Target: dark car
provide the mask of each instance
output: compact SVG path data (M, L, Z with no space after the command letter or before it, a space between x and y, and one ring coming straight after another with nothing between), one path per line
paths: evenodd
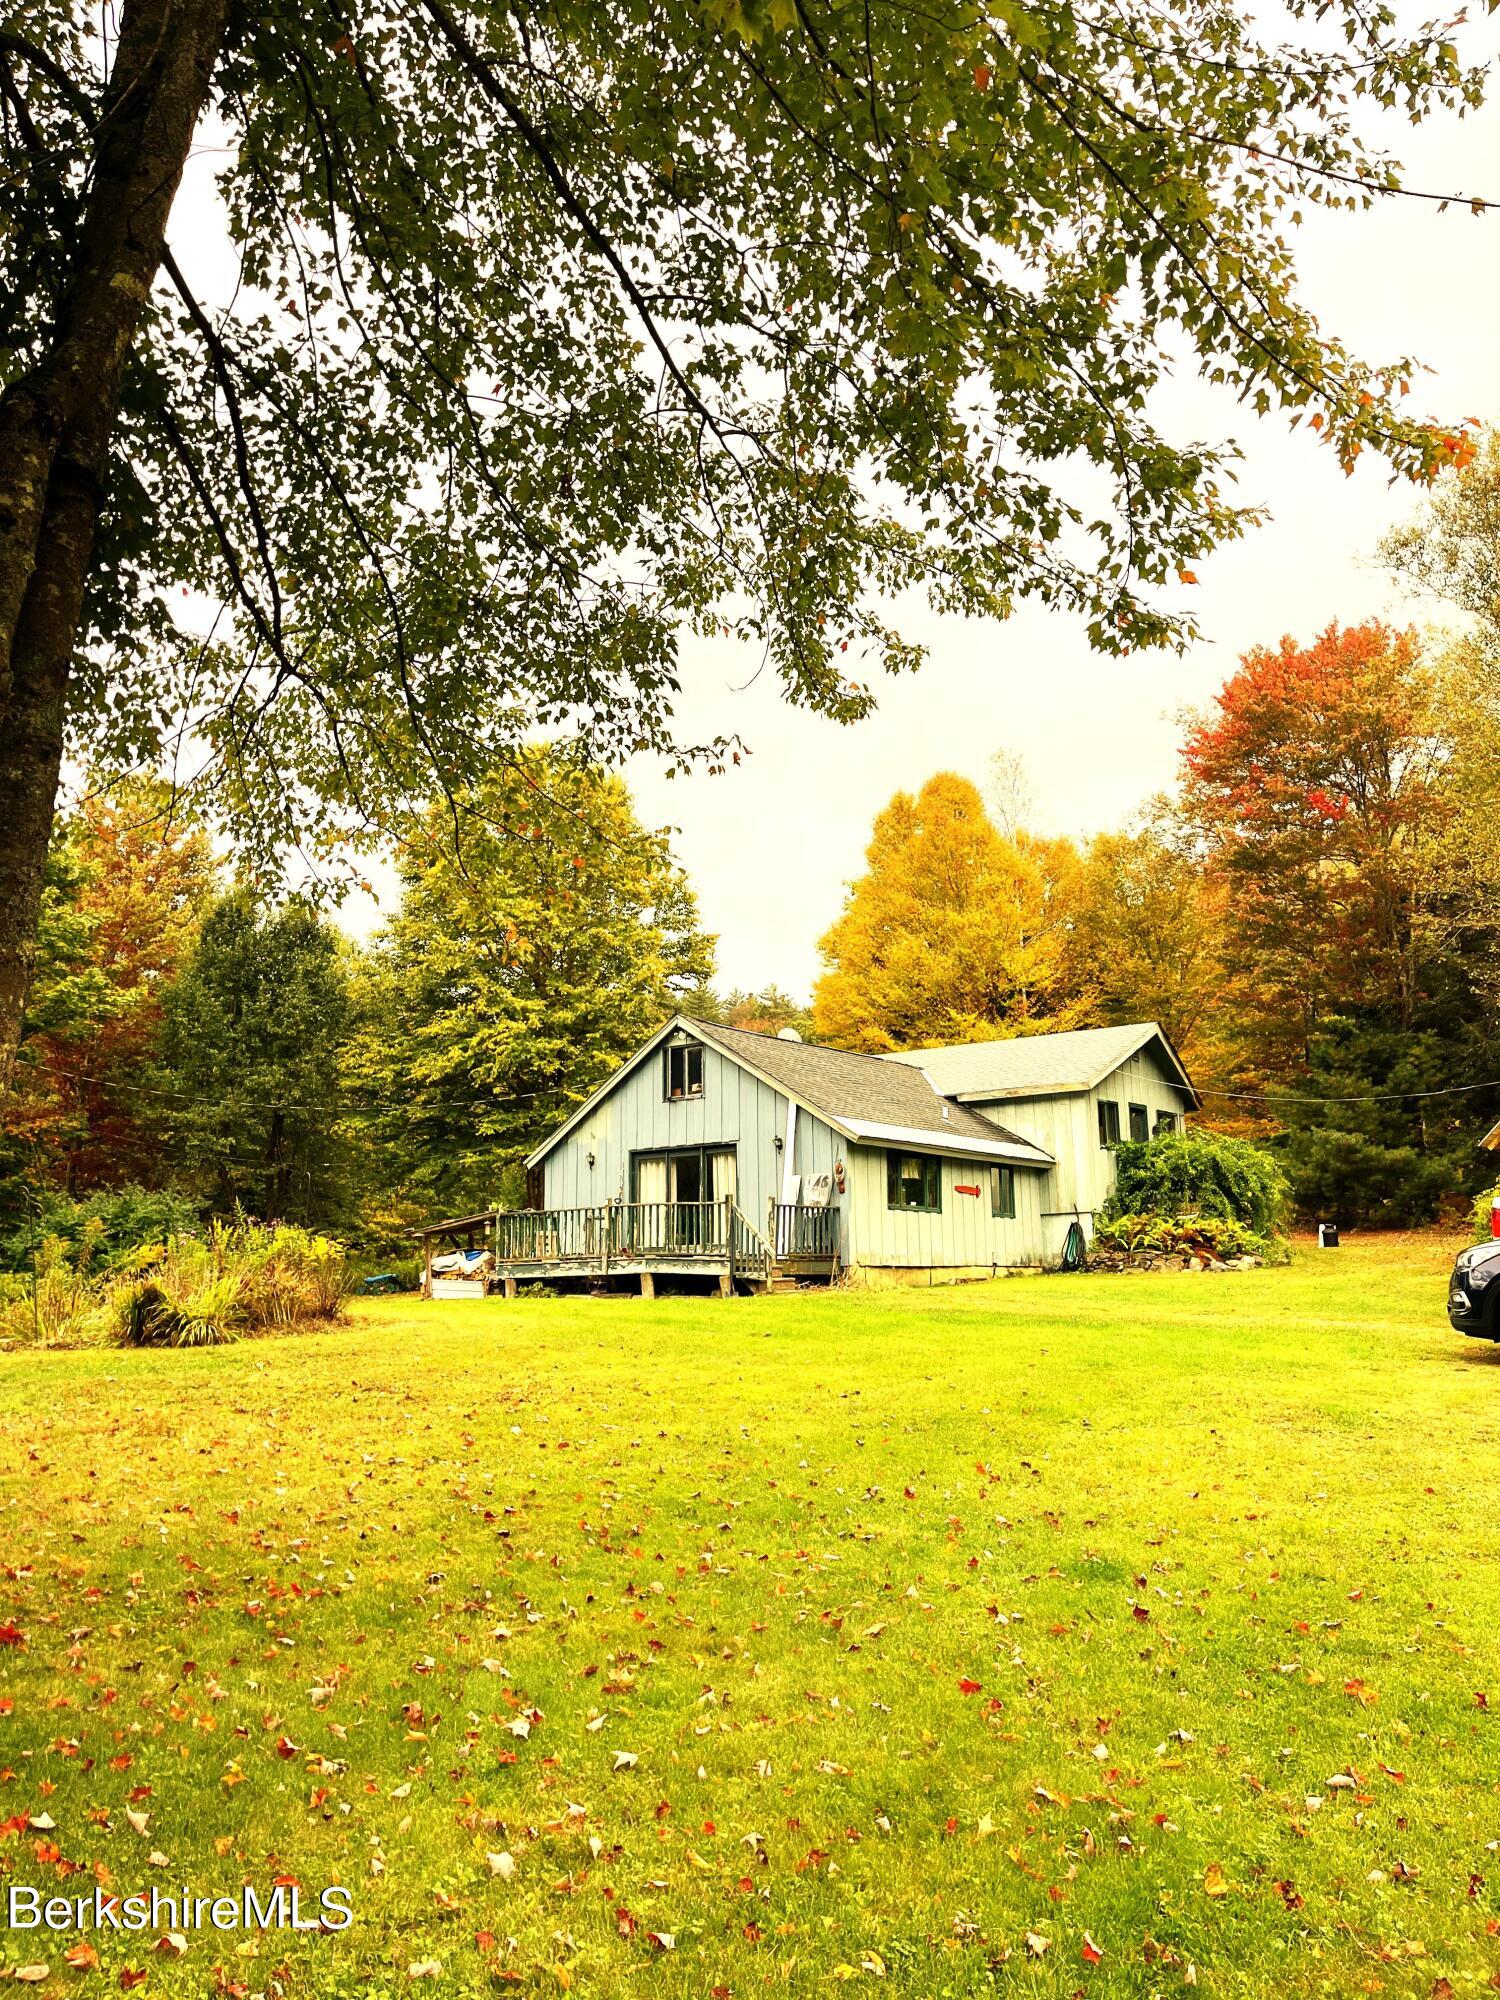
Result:
M1448 1316L1454 1328L1473 1337L1500 1340L1500 1240L1487 1240L1460 1251L1449 1283Z

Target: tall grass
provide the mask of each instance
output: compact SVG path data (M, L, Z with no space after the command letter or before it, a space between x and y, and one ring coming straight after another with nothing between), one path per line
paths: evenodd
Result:
M133 1252L127 1269L97 1275L69 1261L60 1238L43 1244L34 1285L12 1278L0 1298L0 1345L72 1347L113 1342L134 1346L183 1347L217 1345L261 1332L286 1331L340 1317L350 1281L344 1248L331 1239L291 1225L266 1226L244 1221L213 1226L206 1240L180 1235Z

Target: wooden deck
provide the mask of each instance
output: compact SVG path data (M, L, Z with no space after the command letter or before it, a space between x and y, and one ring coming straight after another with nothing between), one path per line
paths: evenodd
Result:
M419 1233L426 1249L425 1293L432 1297L435 1283L449 1289L431 1268L434 1245L484 1246L493 1260L484 1280L455 1281L472 1287L475 1297L495 1288L512 1297L522 1282L634 1280L650 1296L657 1276L714 1278L726 1296L737 1289L761 1291L802 1279L829 1281L837 1272L838 1216L834 1209L772 1203L764 1231L756 1229L731 1200L705 1203L608 1203L592 1207L493 1212L431 1225Z

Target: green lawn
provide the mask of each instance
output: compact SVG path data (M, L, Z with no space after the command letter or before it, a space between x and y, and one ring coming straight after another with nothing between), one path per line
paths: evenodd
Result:
M1481 1992L1500 1979L1500 1664L1500 1352L1450 1333L1441 1308L1451 1242L1375 1241L1256 1274L1021 1279L944 1292L721 1300L363 1303L347 1329L208 1352L9 1355L0 1359L4 1537L0 1645L0 1868L53 1894L149 1889L349 1885L356 1922L340 1935L194 1933L179 1960L142 1937L95 1935L100 1968L69 1968L70 1936L8 1935L4 1967L51 1968L37 1992L98 1988L145 1968L149 1993L358 1996L401 1992L737 1995L881 1980L893 1995L1315 1994Z

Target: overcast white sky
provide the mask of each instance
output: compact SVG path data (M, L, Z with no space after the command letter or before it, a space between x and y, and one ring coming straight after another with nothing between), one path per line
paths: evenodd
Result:
M629 773L644 817L681 828L675 844L697 887L705 923L719 934L720 983L754 988L771 979L802 995L819 971L815 942L838 912L845 884L860 872L872 818L893 792L948 767L983 782L991 753L1002 747L1024 757L1042 831L1082 836L1120 822L1174 778L1181 708L1206 702L1250 646L1375 614L1422 619L1434 610L1399 598L1371 558L1382 531L1418 503L1365 454L1352 480L1340 474L1330 452L1280 418L1258 421L1193 379L1180 380L1161 407L1174 436L1236 437L1244 452L1239 493L1271 509L1270 523L1196 568L1203 641L1187 653L1107 659L1092 653L1076 620L1027 608L1002 625L935 617L915 604L903 623L930 646L929 665L917 676L884 684L877 715L849 730L779 706L771 674L744 688L755 661L731 643L687 646L681 715L686 731L737 730L756 754L722 778L666 782L641 759ZM1392 201L1363 216L1315 217L1300 233L1304 293L1327 327L1373 358L1412 352L1434 371L1413 395L1444 418L1500 419L1500 215ZM1500 105L1472 118L1401 132L1394 142L1408 165L1408 184L1500 196Z
M687 741L736 732L754 754L724 776L668 780L653 762L637 758L628 773L643 819L678 829L673 842L696 887L705 924L719 936L719 983L754 988L773 981L803 996L818 973L817 940L838 913L845 886L860 871L873 817L893 793L948 767L981 781L996 749L1020 753L1028 770L1038 830L1082 836L1122 821L1174 778L1181 710L1207 701L1248 646L1375 614L1421 618L1433 609L1401 601L1371 558L1382 531L1418 504L1414 488L1394 488L1368 451L1350 480L1306 429L1291 433L1284 418L1256 419L1185 372L1158 405L1161 425L1178 438L1236 438L1244 452L1239 493L1272 513L1268 524L1197 568L1196 600L1205 637L1189 654L1108 659L1092 654L1076 620L1027 608L1002 625L934 617L919 601L902 608L902 627L930 648L921 674L882 685L877 715L846 729L784 706L771 670L756 675L756 656L729 642L686 641L679 731ZM1413 353L1432 371L1415 382L1413 403L1444 419L1500 420L1496 327L1500 327L1500 215L1391 199L1363 216L1313 214L1299 236L1304 295L1330 330L1373 360ZM1405 160L1409 186L1500 197L1500 104L1474 116L1387 131L1386 141ZM211 190L214 150L206 145L189 174L172 228L174 243L211 267L223 245ZM344 907L342 922L360 935L380 922L380 907L363 897Z

